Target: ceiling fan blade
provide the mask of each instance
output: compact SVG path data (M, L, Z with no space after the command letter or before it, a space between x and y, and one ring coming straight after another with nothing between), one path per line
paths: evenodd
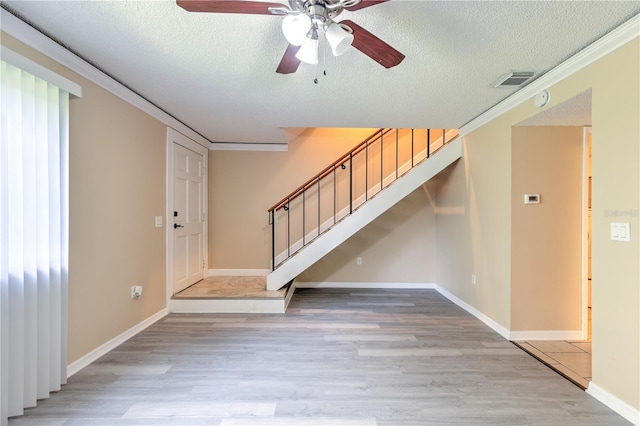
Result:
M275 3L255 1L223 0L177 0L177 4L184 9L191 12L231 13L246 14L265 14L270 15L273 13L268 9L272 7L279 8L283 7L283 3Z
M286 74L295 73L299 66L301 61L295 56L301 46L296 46L289 44L277 69L276 72L282 74Z
M405 56L401 53L365 29L356 24L350 20L344 20L339 23L344 24L352 29L354 38L352 46L386 68L391 68L401 63Z
M372 6L389 1L390 0L362 0L362 1L355 5L350 7L345 7L346 10L350 11L354 11L368 7Z

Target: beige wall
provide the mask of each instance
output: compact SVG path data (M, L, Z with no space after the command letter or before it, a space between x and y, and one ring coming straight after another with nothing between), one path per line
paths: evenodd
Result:
M270 233L267 210L276 203L374 132L374 129L308 129L291 141L287 152L261 152L209 151L209 268L214 269L269 269L271 256Z
M448 168L437 177L438 189L436 196L437 212L437 246L438 284L488 316L506 328L510 328L511 229L510 225L511 195L510 171L511 155L511 130L506 117L500 117L463 138L463 159ZM471 274L476 274L476 285L471 284Z
M592 88L593 250L593 383L636 409L640 409L640 272L640 225L638 215L640 196L640 78L640 41L636 39L550 88L551 100L548 109ZM540 112L529 100L464 137L464 158L440 176L437 196L438 280L443 287L506 328L512 329L511 269L513 264L511 246L513 242L511 202L512 166L512 126ZM631 242L625 243L610 241L610 222L629 222L631 226ZM474 270L478 276L477 284L472 286L469 277Z
M288 152L253 152L211 151L209 155L210 164L209 237L210 269L269 269L271 254L271 231L266 210L373 133L375 129L308 129L290 142ZM435 227L434 201L435 187L426 186L411 195L316 264L300 277L300 281L387 282L435 282ZM338 210L348 203L348 165L345 170L337 169ZM306 202L306 209L310 214L305 225L308 232L317 226L317 194L313 185ZM302 223L298 214L302 207L292 205L290 210L292 243L302 237ZM287 213L279 210L276 255L285 249ZM385 167L395 162L394 137L385 139ZM332 193L332 188L321 188L323 212L327 207L333 212L332 201L325 196ZM420 131L414 136L422 141L422 147L416 142L416 150L424 149L425 131ZM371 150L370 159L379 153L380 145L374 145ZM369 183L379 180L380 171L371 174ZM355 266L355 257L363 257L363 266ZM359 193L364 193L364 174L360 172L362 184ZM410 145L405 142L400 150L410 152ZM400 139L407 139L411 132L403 132ZM330 176L324 186L334 186ZM354 164L354 173L365 168ZM329 216L322 214L321 222Z
M636 40L598 62L576 78L594 81L592 114L593 118L592 155L593 191L592 195L593 245L592 253L593 317L593 377L595 383L640 410L640 221L637 213L640 206L640 66L640 40ZM629 222L631 229L631 242L621 243L610 240L610 222ZM629 215L616 211L631 211Z
M154 215L164 215L165 203L165 126L127 103L3 33L2 44L64 76L82 86L83 98L72 100L70 104L70 193L69 318L68 363L72 362L165 308L165 228L154 228ZM130 299L131 285L144 285L144 295L137 300Z
M412 193L323 258L298 277L300 282L358 282L403 283L435 283L436 278L435 245L436 238L435 227L435 186L432 181ZM357 256L362 258L362 265L356 265Z
M511 261L511 331L541 330L560 331L581 331L582 305L582 219L583 127L512 127ZM525 193L540 193L541 204L524 204Z

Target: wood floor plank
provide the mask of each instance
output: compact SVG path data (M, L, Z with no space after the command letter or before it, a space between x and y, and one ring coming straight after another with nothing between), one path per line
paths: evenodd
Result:
M512 344L433 290L366 290L313 289L296 292L287 314L173 314L154 324L69 379L63 389L9 422L10 426L200 425L217 426L319 426L528 425L629 425L627 421L553 371Z

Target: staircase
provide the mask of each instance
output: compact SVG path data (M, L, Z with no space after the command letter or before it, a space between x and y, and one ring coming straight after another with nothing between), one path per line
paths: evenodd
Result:
M452 129L380 129L290 194L285 197L268 210L271 229L271 244L272 271L267 277L267 290L278 290L387 210L462 156L462 144L457 131Z

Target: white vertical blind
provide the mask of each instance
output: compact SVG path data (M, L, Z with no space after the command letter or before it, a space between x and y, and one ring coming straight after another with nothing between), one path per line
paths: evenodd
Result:
M68 116L69 94L52 84L0 60L1 100L0 161L0 421L4 425L9 417L23 414L24 408L35 406L38 399L46 398L51 391L59 390L66 379L68 253Z

